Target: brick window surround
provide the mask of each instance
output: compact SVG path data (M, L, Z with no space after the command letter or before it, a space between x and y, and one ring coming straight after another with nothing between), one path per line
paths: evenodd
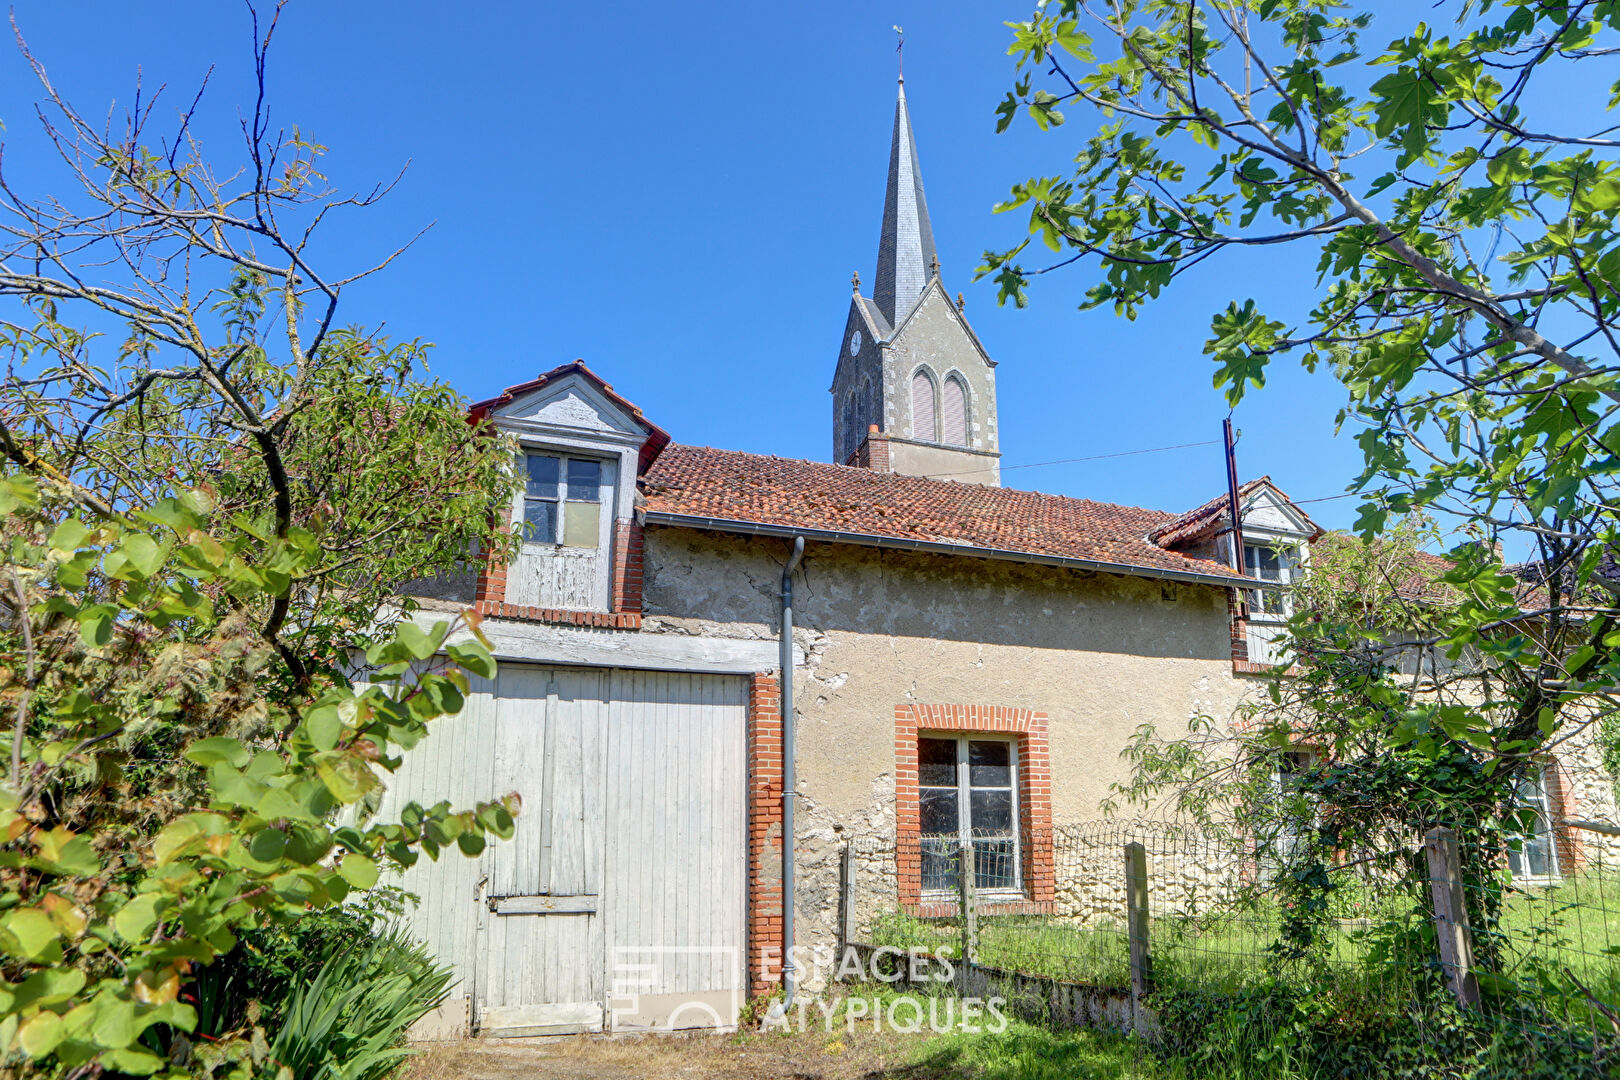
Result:
M980 910L986 914L1047 914L1055 907L1055 878L1050 795L1050 767L1047 714L1026 709L984 705L904 704L895 709L895 779L898 887L900 904L908 913L921 917L948 917L957 915L957 901L922 901L921 888L922 871L918 760L919 735L984 733L1012 736L1018 749L1018 806L1024 900L985 903Z

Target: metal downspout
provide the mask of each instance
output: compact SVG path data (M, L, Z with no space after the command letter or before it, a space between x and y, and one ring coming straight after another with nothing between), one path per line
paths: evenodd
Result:
M795 535L791 553L783 570L781 582L780 692L782 726L782 833L783 953L782 972L785 991L783 1011L794 1001L797 971L792 958L795 935L795 910L794 801L796 792L793 636L793 594L792 575L802 559L804 548L804 537Z

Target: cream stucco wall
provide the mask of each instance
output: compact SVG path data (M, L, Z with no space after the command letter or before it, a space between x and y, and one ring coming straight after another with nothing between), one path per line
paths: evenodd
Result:
M838 843L850 835L892 837L894 828L894 711L901 704L974 704L1034 709L1049 715L1054 825L1096 819L1113 783L1129 775L1120 753L1140 724L1178 735L1195 713L1228 719L1257 684L1232 675L1225 595L1216 588L985 560L811 543L796 579L795 638L806 658L795 679L797 715L799 910L807 941L825 941L835 923ZM779 616L778 588L788 545L779 539L732 537L673 529L647 530L644 633L774 639Z

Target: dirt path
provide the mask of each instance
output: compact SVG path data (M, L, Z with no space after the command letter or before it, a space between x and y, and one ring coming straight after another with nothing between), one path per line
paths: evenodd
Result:
M561 1080L878 1080L942 1080L969 1075L956 1070L942 1071L918 1061L927 1040L917 1036L837 1033L827 1035L656 1036L652 1037L479 1040L429 1045L409 1067L402 1080L526 1080L533 1077Z

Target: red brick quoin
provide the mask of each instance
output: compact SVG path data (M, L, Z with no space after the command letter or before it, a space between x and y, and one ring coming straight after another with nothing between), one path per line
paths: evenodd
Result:
M747 892L747 962L751 997L767 993L780 983L783 939L782 844L782 800L783 770L780 683L775 674L755 674L750 685L747 726L748 784Z
M1567 818L1577 818L1580 812L1578 795L1562 763L1550 758L1539 762L1548 796L1549 814L1553 822L1554 841L1560 873L1572 873L1585 868L1587 861L1587 853L1579 832L1561 823Z
M616 613L633 614L639 617L642 612L643 568L643 527L632 519L615 521L614 536L614 557L611 610Z
M1055 883L1050 794L1050 764L1047 714L1026 709L973 705L906 705L896 706L895 725L898 900L907 912L922 917L944 917L957 915L956 901L923 902L921 894L921 844L917 748L919 733L994 733L1015 735L1018 747L1018 795L1022 856L1023 901L988 903L981 910L987 914L1048 914L1054 909Z

